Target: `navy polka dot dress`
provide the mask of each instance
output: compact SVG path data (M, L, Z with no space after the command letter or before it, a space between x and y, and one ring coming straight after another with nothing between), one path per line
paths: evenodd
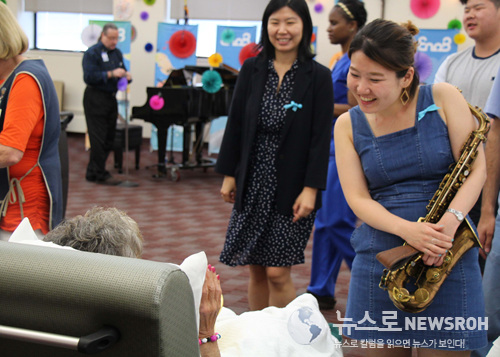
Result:
M278 92L279 77L274 68L273 61L269 60L268 78L265 86L252 153L249 169L248 186L244 199L243 210L239 211L233 209L230 219L225 244L220 256L220 261L230 266L243 265L255 265L281 267L304 263L304 251L311 232L315 216L315 211L308 216L294 223L292 215L284 215L277 212L276 203L276 191L277 181L276 158L280 135L284 122L286 111L283 106L290 103L298 62L296 61L285 75Z

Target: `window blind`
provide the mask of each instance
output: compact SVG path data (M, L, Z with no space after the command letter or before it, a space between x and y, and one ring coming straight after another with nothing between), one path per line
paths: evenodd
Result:
M270 0L188 0L189 18L196 19L232 20L258 21L262 19L263 12L269 1ZM170 0L171 4L171 10L170 15L172 19L184 19L184 0Z
M113 0L68 0L64 1L58 0L25 0L25 11L39 12L43 11L50 12L59 12L82 13L111 14L113 14Z

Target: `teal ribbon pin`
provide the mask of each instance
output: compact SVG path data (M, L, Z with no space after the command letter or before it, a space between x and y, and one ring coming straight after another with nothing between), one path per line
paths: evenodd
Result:
M423 110L418 113L418 119L419 121L429 112L436 111L441 108L439 107L434 104L430 105L430 106Z
M294 112L298 110L296 109L300 109L302 108L302 104L291 101L291 103L283 105L284 109L289 109L291 108Z

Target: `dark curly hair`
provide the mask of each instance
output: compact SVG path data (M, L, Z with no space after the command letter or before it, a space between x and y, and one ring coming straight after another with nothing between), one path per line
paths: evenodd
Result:
M358 30L362 28L366 23L367 17L367 13L363 2L359 0L341 0L334 6L343 9L339 4L340 3L344 4L350 12L354 18L354 19L344 12L344 18L348 21L357 21Z

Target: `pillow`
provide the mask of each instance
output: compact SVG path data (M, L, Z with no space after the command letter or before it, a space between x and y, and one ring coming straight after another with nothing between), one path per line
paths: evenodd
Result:
M500 356L500 337L498 337L493 343L493 345L488 353L486 357L493 357Z
M222 356L281 356L286 357L321 356L338 357L342 356L341 342L332 335L328 323L319 310L317 300L310 294L305 293L299 296L283 308L269 307L259 311L247 312L237 315L229 309L223 308L217 319L215 329L222 337L218 343Z
M18 226L9 238L8 242L27 244L55 248L66 249L76 251L78 251L70 247L61 246L51 242L47 242L40 240L34 231L27 216L25 217Z
M195 308L197 328L199 329L199 309L201 300L202 290L205 278L208 263L207 258L205 253L203 251L192 255L188 257L181 263L180 268L187 276L189 280L191 287L193 291L193 295L195 304Z

